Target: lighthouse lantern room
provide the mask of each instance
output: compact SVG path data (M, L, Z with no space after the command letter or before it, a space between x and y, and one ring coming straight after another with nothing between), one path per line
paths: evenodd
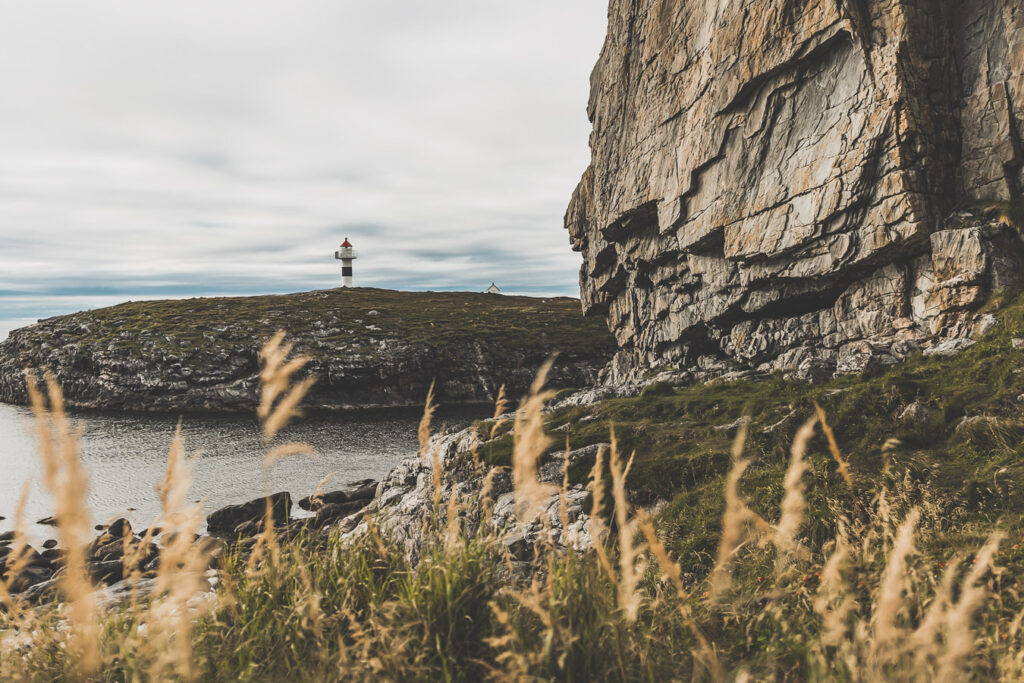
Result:
M340 247L335 253L335 258L342 261L342 278L344 287L352 287L353 267L352 263L358 257L352 245L346 237Z

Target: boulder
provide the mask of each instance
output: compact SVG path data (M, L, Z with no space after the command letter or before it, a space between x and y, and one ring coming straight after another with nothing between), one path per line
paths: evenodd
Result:
M926 421L932 412L922 403L915 401L907 406L900 414L899 419L904 422L921 423Z
M371 481L357 488L346 491L347 501L370 501L375 497L378 484L374 481Z
M846 345L840 349L835 371L835 375L859 374L869 372L878 372L897 363L897 359L889 353L864 342L857 342Z
M348 497L345 491L332 491L308 496L299 500L298 505L301 509L309 511L315 511L326 505L335 504L347 503Z
M132 527L129 521L124 518L119 518L109 525L106 530L107 533L117 538L132 534Z
M266 498L262 497L241 504L230 505L213 512L207 516L207 529L212 534L229 534L236 531L237 527L246 522L261 522L266 514ZM291 495L287 492L281 492L270 495L271 513L275 523L286 523L290 517L291 505Z
M973 346L976 342L971 339L946 339L924 350L924 356L951 356Z
M91 580L95 583L100 583L108 585L115 583L123 579L123 563L119 560L105 560L99 561L91 562L86 566Z
M21 593L33 586L48 581L53 577L54 571L49 565L36 565L30 564L24 568L18 576L10 580L9 585L11 593Z
M369 500L364 499L339 503L335 503L326 505L318 509L314 518L314 526L321 527L336 520L339 520L364 508L369 504Z

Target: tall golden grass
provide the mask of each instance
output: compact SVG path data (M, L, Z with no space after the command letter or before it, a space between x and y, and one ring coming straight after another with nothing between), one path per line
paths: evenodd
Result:
M740 424L724 486L721 531L715 564L706 577L683 571L688 559L673 557L651 512L630 504L628 481L635 454L625 458L612 431L609 449L598 452L588 480L591 503L588 527L593 549L582 554L540 532L531 571L521 571L501 549L501 532L491 524L493 468L485 474L474 451L475 469L482 481L475 497L444 479L446 463L431 446L432 389L418 430L420 462L431 470L436 538L412 565L369 515L364 536L345 540L334 533L323 548L310 537L280 540L270 510L251 554L226 556L216 594L209 593L210 544L196 537L203 520L200 506L187 501L192 472L179 427L172 440L160 495L160 558L151 591L112 607L102 607L88 573L89 513L85 506L88 478L79 456L78 434L67 417L57 382L47 376L45 395L27 375L46 486L54 497L60 542L65 551L57 609L25 604L15 589L28 560L21 505L0 591L0 677L15 680L466 680L809 679L954 681L981 675L1019 678L1024 672L1020 613L1008 624L984 611L996 594L998 533L970 559L956 558L938 575L914 554L923 519L922 509L893 503L901 494L884 483L875 493L870 515L857 519L836 518L837 537L823 549L814 549L803 536L808 511L809 449L814 430L821 427L839 475L852 491L856 481L820 409L795 434L775 524L755 512L743 494L743 478L755 460L744 455L749 419ZM555 499L562 530L568 528L569 452L564 459L561 486L541 482L537 469L553 444L545 429L545 404L552 395L545 387L547 363L514 415L512 475L518 519L550 529L546 514ZM303 444L275 445L278 434L295 415L312 379L293 379L306 364L278 334L264 347L259 410L267 467L279 458L309 451ZM124 537L125 576L137 583L145 576L140 564L157 537L150 530L140 539ZM761 637L800 645L796 669L776 670ZM774 566L770 588L757 593L743 573L745 566ZM468 529L464 510L475 505L483 510L479 529ZM495 424L507 408L502 390L495 411ZM804 583L809 574L818 578L814 591Z

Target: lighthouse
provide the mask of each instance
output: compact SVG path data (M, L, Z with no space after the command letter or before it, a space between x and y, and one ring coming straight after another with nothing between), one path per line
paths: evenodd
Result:
M352 245L346 237L344 241L335 253L335 258L342 261L342 275L344 287L352 287L353 265L353 260L357 259L357 254L354 250Z

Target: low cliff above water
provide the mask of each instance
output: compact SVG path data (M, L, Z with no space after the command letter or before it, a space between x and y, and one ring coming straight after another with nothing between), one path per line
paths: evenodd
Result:
M135 302L48 319L15 331L0 346L0 402L25 403L23 368L47 369L56 374L71 407L141 411L237 411L251 409L256 403L259 348L278 329L286 330L298 353L312 356L308 371L319 379L304 404L313 409L419 406L435 379L438 400L448 403L491 402L505 383L512 398L525 392L540 365L554 352L559 354L552 376L554 386L581 387L592 383L614 352L614 342L601 320L584 320L576 299L519 297L460 292L404 292L366 288L315 291L285 295Z

